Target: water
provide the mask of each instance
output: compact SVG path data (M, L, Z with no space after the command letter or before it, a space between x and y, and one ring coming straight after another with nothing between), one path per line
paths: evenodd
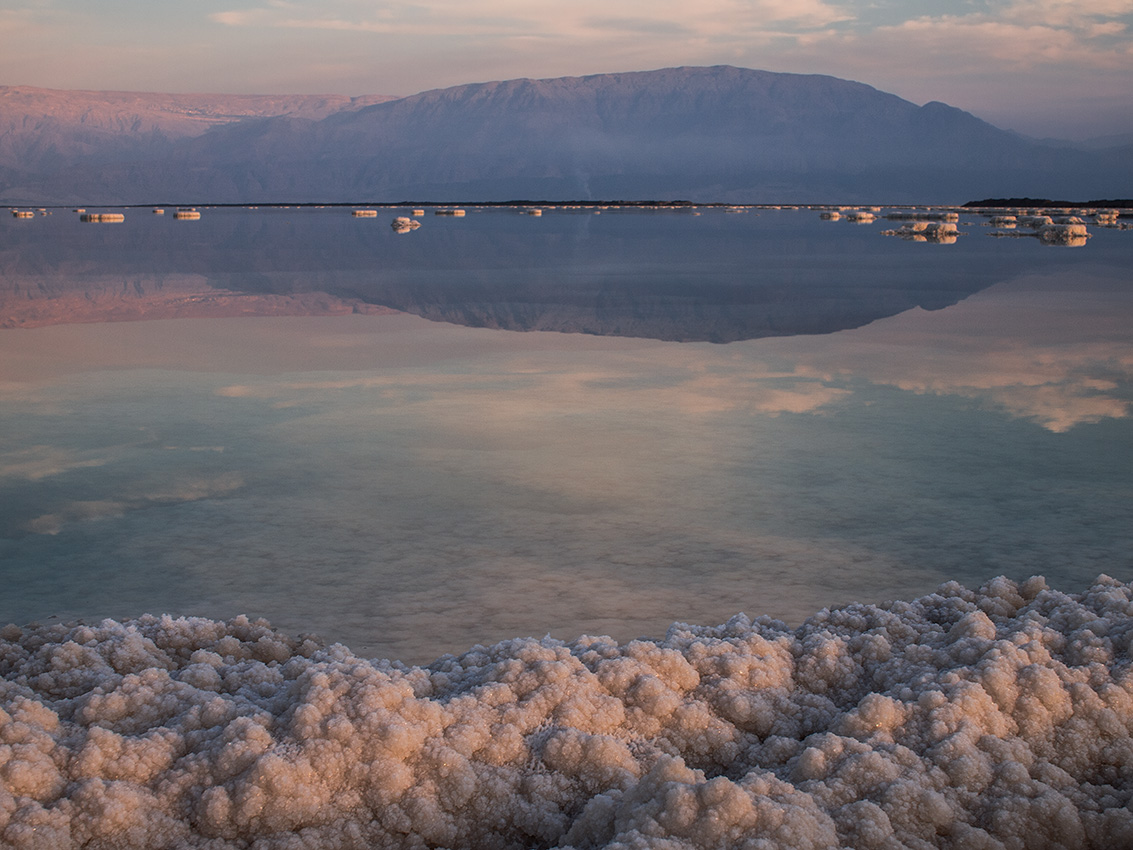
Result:
M1016 580L1043 573L1056 588L1079 591L1100 573L1133 579L1133 435L1130 424L1133 233L1093 227L1085 248L1047 248L1034 239L990 238L981 218L965 216L956 245L919 244L879 234L893 223L822 222L814 210L729 212L548 211L540 218L470 209L466 218L423 217L419 231L395 235L384 209L377 219L353 219L344 209L206 210L197 222L130 209L123 224L80 224L68 210L0 227L0 530L1 620L126 618L146 612L265 617L278 627L347 643L359 653L419 662L516 635L660 636L672 621L718 624L739 611L797 622L823 606L917 596L952 578L973 586L1002 573Z

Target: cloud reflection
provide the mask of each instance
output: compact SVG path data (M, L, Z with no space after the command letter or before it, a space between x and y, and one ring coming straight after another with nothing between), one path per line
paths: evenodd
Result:
M0 479L11 478L35 481L59 475L75 469L95 467L103 465L107 460L100 458L82 457L75 452L48 445L37 445L0 453Z
M948 577L977 583L995 574L1044 572L1065 588L1117 567L1128 547L1128 482L1114 470L1113 451L1078 426L1127 417L1133 358L1128 341L1129 299L1123 273L1095 270L1004 282L941 311L910 311L849 332L718 345L550 333L513 333L437 324L412 316L225 320L52 327L19 333L20 358L0 358L0 378L51 390L0 410L15 440L3 459L3 497L26 512L8 519L0 550L11 595L0 612L15 620L64 611L124 616L152 609L211 616L264 615L286 631L315 631L365 652L416 660L519 634L658 636L673 619L718 623L740 610L796 620L826 604L916 596ZM1091 487L1063 486L1067 468Z
M1129 416L1128 384L1133 383L1133 351L1128 343L1128 314L1114 288L1121 281L1099 277L1076 277L1072 294L1065 292L1066 274L1059 277L1030 276L976 294L944 312L911 311L898 319L839 334L836 346L801 346L794 339L771 343L796 357L799 372L816 376L854 376L913 392L979 399L1012 416L1031 420L1054 433L1063 433L1076 426Z
M133 496L123 494L117 499L79 500L68 500L50 512L38 515L22 524L23 530L35 534L57 535L69 524L122 517L129 511L194 502L228 494L243 487L243 478L237 474L230 473L210 478L189 478L158 489Z
M556 362L557 352L537 346L512 356L497 354L477 371L383 372L324 378L225 385L216 391L221 397L270 399L278 406L293 406L321 392L374 391L386 405L421 405L437 398L468 408L468 422L517 420L559 408L645 408L703 417L738 412L767 415L820 413L852 395L854 381L895 387L904 391L980 400L1013 417L1030 420L1059 434L1076 426L1129 416L1130 404L1124 388L1133 380L1133 352L1127 342L1127 312L1111 288L1116 284L1099 273L1075 280L1072 295L1065 292L1065 276L1030 276L983 291L944 311L915 310L856 329L819 337L794 337L735 343L725 349L694 345L663 347L647 344L644 353L624 350L595 362L586 357L571 359L569 371Z

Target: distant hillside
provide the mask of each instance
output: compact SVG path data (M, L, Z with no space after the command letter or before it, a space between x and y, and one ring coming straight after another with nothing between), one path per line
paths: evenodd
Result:
M54 104L39 122L18 119L39 109L34 90L21 89L25 99L0 106L0 198L8 203L167 203L548 198L677 198L730 201L961 202L968 198L995 196L1118 196L1130 193L1133 166L1120 149L1085 152L1024 140L943 103L917 105L859 83L826 76L782 74L720 66L540 80L511 80L435 90L400 99L268 98L138 95L138 107L107 98L93 127L81 103L93 93L44 93Z
M37 201L41 203L81 201L86 198L75 186L89 185L91 193L106 192L108 203L123 196L131 187L100 184L98 175L111 176L117 163L147 170L148 165L174 156L178 142L197 137L219 126L283 116L316 121L338 112L355 110L396 98L380 95L352 98L339 95L286 95L276 96L78 91L63 91L21 86L0 88L0 198L6 202Z
M1133 207L1133 198L1113 198L1082 200L1060 200L1028 198L989 198L980 200L967 202L961 206L974 209L980 209L1014 207L1050 208L1057 209L1077 207L1103 207L1128 209Z

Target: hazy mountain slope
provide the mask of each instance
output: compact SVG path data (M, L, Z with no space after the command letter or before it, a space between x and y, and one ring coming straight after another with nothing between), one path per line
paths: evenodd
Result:
M395 98L379 95L354 98L338 95L293 95L277 96L76 91L65 91L20 86L0 88L0 187L21 181L47 178L49 187L53 176L73 173L77 165L95 171L108 163L150 161L171 155L175 142L200 135L223 124L287 115L315 121L340 111L355 110Z
M827 76L781 74L722 66L539 80L516 80L460 86L319 116L317 108L295 108L274 117L246 116L187 138L142 144L143 131L131 131L136 148L131 154L59 161L22 187L5 186L2 195L116 201L249 202L385 199L638 198L687 198L697 200L962 201L992 195L1112 195L1128 185L1133 166L1116 154L1053 148L998 129L958 109L934 102L921 107L868 86Z

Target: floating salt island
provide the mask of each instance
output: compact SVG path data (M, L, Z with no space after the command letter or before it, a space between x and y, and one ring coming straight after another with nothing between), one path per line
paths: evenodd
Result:
M352 212L352 216L358 218L376 218L378 214L377 209L354 209Z
M403 216L398 216L391 221L391 226L395 232L404 233L418 228L422 225L419 221Z
M1044 243L1056 245L1077 246L1084 245L1090 235L1085 224L1080 221L1056 222L1044 225L1036 230L1035 235Z
M954 244L960 235L956 223L949 221L912 221L896 229L881 231L882 235L896 236L908 241L923 242L929 242L937 244Z
M1014 215L994 215L989 217L986 223L987 225L1006 229L1015 229L1018 225L1018 218Z
M1067 247L1080 247L1086 244L1091 235L1083 218L1076 215L1063 215L1056 218L1043 214L1019 213L1015 215L994 215L989 218L988 224L996 227L991 236L1005 238L1036 238L1045 245ZM1103 221L1110 221L1109 216L1103 216ZM1116 215L1112 220L1116 223Z
M179 209L174 214L174 219L179 220L199 220L201 217L201 213L194 209Z
M434 211L434 215L439 216L447 216L462 217L466 215L466 211L463 209L456 208L458 209L438 209Z
M125 218L124 214L120 213L85 213L80 215L80 221L91 223L117 223L124 222Z

